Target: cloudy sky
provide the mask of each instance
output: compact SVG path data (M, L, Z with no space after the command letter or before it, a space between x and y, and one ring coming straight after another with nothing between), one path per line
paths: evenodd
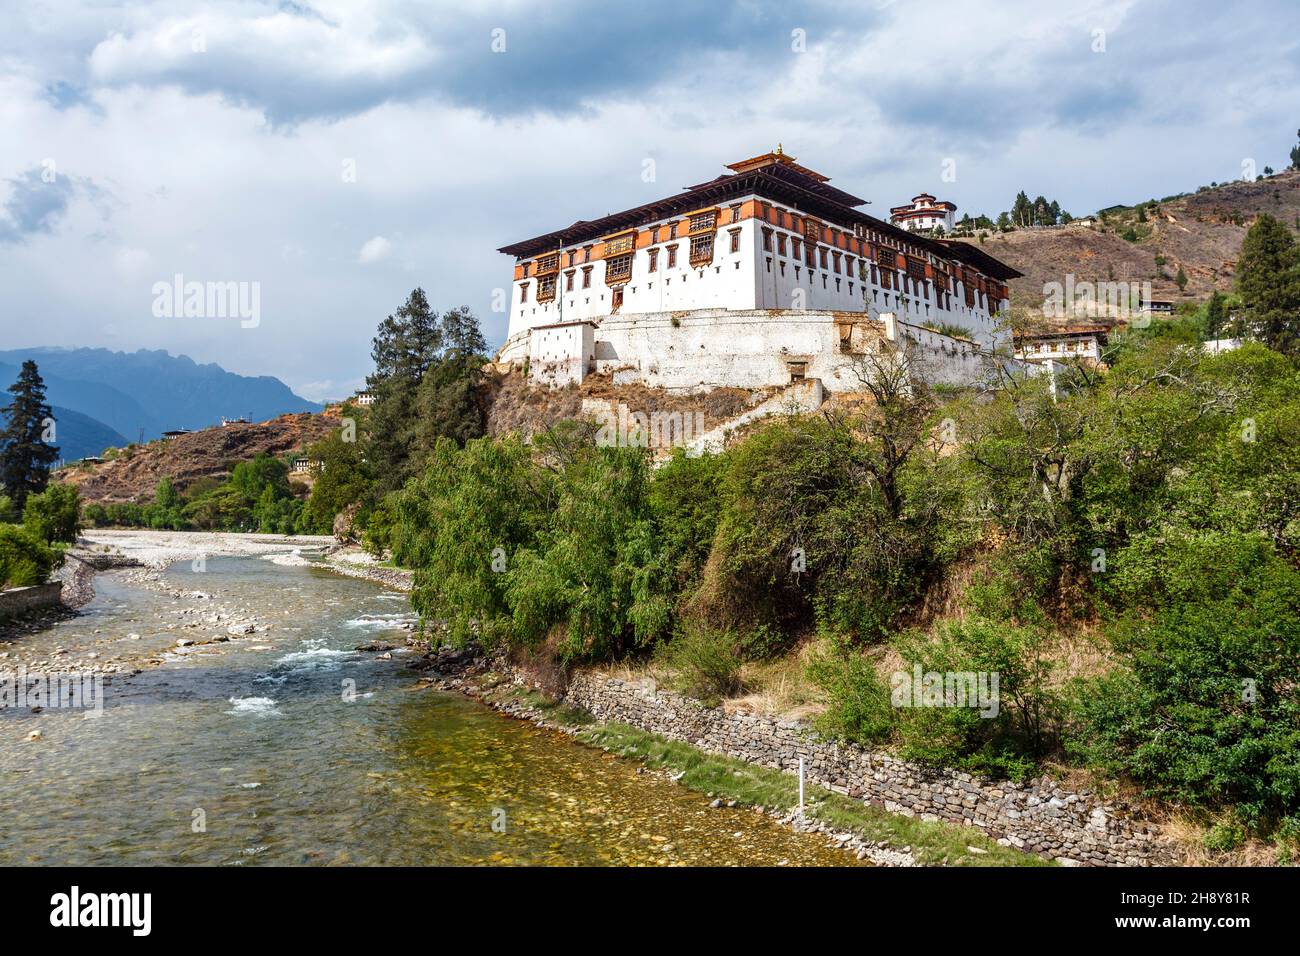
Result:
M1242 176L1243 162L1282 167L1300 122L1300 5L1293 0L1076 2L936 0L570 2L337 0L122 3L28 0L0 5L0 348L45 345L163 348L247 374L276 374L308 399L340 396L362 383L374 326L418 284L438 308L467 304L479 314L494 346L505 336L505 314L492 311L495 290L508 286L510 261L494 251L501 245L675 192L721 173L721 165L784 145L787 152L867 200L878 215L924 188L973 213L997 214L1022 187L1077 214ZM155 282L257 282L260 320L156 314Z

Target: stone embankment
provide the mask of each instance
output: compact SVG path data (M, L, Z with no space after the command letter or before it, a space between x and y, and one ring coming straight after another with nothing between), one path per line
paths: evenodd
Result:
M1175 863L1175 850L1149 823L1138 818L1124 805L1106 801L1089 791L1070 792L1046 777L1021 784L1004 781L987 781L962 772L918 766L889 755L820 739L807 726L764 716L725 713L680 694L659 690L651 680L633 683L590 672L578 672L571 677L564 699L602 720L621 722L716 753L787 771L796 771L802 756L808 780L831 790L903 815L976 827L1001 843L1075 866L1137 866Z

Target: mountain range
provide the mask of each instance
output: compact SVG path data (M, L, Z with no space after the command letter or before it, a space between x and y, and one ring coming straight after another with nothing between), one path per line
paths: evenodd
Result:
M119 352L101 348L66 348L40 347L0 351L0 390L16 379L23 360L34 360L47 387L47 400L55 410L56 438L62 457L69 460L99 453L107 446L157 438L167 429L199 429L219 424L222 417L245 417L256 423L285 413L318 412L322 406L297 396L279 379L269 376L245 376L232 373L213 363L200 364L183 355L174 356L163 350ZM0 393L0 404L9 397Z

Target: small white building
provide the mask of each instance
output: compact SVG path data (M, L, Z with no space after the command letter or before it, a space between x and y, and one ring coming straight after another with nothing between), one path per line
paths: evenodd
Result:
M1025 362L1038 363L1074 359L1100 361L1103 347L1107 343L1108 327L1100 325L1047 329L1015 335L1015 356Z
M371 393L367 391L362 391L355 394L355 402L358 406L365 407L373 405L375 401L375 396Z
M937 200L933 195L923 193L912 198L911 204L891 208L890 220L893 225L912 232L931 232L940 227L949 234L954 230L956 205L950 202Z
M1240 348L1243 344L1242 340L1233 338L1226 338L1206 341L1202 345L1202 349L1206 352L1212 354L1219 354Z
M529 342L529 379L556 387L564 385L581 383L595 368L595 340L593 323L585 320L533 327Z

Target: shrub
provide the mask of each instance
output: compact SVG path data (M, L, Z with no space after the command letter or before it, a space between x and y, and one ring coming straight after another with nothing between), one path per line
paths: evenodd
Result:
M817 730L831 738L866 745L877 744L888 739L893 729L894 713L890 703L889 690L877 673L873 661L867 653L843 647L836 651L824 653L813 659L808 668L809 679L827 696L827 709L816 718Z
M1300 671L1300 573L1276 555L1260 554L1252 564L1235 563L1236 580L1224 582L1220 594L1162 608L1155 615L1132 610L1113 626L1110 638L1123 664L1111 673L1079 684L1074 700L1075 723L1069 741L1072 754L1097 768L1133 778L1155 796L1210 807L1234 806L1241 822L1264 831L1300 809L1300 692L1294 678Z
M95 502L86 505L83 511L83 516L86 522L93 527L103 527L109 523L107 510L104 505Z
M894 643L909 668L944 674L951 672L980 674L996 697L986 710L972 706L916 706L917 700L898 708L898 728L902 754L909 759L944 766L954 766L986 775L1023 779L1032 774L1037 760L1052 748L1057 732L1058 702L1049 687L1051 664L1046 655L1047 634L1037 627L1024 627L972 617L964 621L940 624L931 635L913 633L900 636ZM912 686L913 696L921 690Z
M660 647L660 659L677 670L681 689L686 693L698 698L710 706L716 706L720 698L738 693L744 688L740 675L741 663L737 653L737 643L733 632L713 628L694 622L684 622L673 639Z
M24 524L45 543L74 543L80 530L80 496L75 486L60 484L51 484L46 490L38 494L29 495L24 510Z
M0 524L0 587L18 587L44 583L49 575L61 562L61 554L48 546L38 533L27 527L10 524Z

